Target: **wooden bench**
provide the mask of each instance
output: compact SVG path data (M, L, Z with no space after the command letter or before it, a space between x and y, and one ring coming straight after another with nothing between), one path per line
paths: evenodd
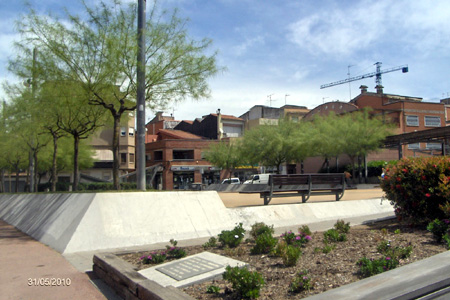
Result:
M342 173L328 173L324 174L301 174L275 175L270 175L268 185L254 185L254 187L248 186L250 187L244 189L239 193L260 193L260 198L264 198L264 205L268 205L272 198L284 197L301 196L303 204L309 199L311 195L335 195L336 201L339 201L342 197L345 191L345 175Z

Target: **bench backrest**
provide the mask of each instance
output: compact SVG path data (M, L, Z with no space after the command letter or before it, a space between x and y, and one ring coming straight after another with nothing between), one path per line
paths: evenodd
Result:
M301 174L275 175L277 174L273 175L270 175L269 180L269 185L273 184L274 185L282 185L280 186L287 185L305 185L309 184L310 180L310 179L309 175Z
M342 173L325 173L323 174L310 174L312 183L314 185L329 185L333 186L340 185L344 185L345 179L345 175Z

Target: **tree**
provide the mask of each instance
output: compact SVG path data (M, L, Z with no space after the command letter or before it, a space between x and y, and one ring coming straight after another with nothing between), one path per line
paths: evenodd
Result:
M300 160L305 158L307 148L302 145L303 141L298 138L302 135L296 131L299 123L294 123L288 120L280 119L277 126L273 125L263 125L248 131L244 135L242 145L242 152L247 161L251 164L255 164L259 163L267 167L276 167L278 174L281 170L281 165L288 162Z
M215 166L229 171L230 178L235 168L243 163L243 159L240 151L239 142L230 140L222 140L217 143L212 143L209 148L205 155L205 159Z
M117 0L112 3L102 1L97 7L90 8L83 0L87 18L83 19L67 12L67 20L61 21L51 16L41 16L30 7L29 13L20 21L18 26L22 39L18 46L23 54L31 51L26 49L34 46L44 50L48 54L40 64L54 80L63 80L81 83L89 99L89 104L103 107L112 115L114 129L112 145L114 162L113 167L113 179L115 187L119 190L119 147L120 121L123 115L136 109L137 38L136 3L126 5ZM167 12L159 13L154 3L147 19L146 42L146 101L149 108L163 107L174 101L180 101L187 98L198 99L209 96L207 79L218 73L220 69L216 64L216 52L210 55L203 54L211 47L211 41L207 39L196 41L189 37L185 28L186 21L178 17L176 12L169 16ZM28 55L18 55L13 64L30 64Z

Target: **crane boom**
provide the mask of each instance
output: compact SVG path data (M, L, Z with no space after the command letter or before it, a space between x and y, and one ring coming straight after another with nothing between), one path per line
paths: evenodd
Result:
M391 68L387 69L381 70L381 62L378 62L374 64L378 67L376 67L376 71L362 75L357 76L334 82L326 84L321 85L319 89L322 89L342 84L354 81L372 77L376 76L376 82L377 86L382 84L381 75L382 74L400 70L404 73L408 73L408 65L404 65Z

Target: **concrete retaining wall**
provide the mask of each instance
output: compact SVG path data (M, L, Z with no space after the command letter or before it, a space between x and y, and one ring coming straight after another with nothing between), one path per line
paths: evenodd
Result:
M214 236L226 229L231 229L238 223L243 222L244 228L248 229L256 222L263 222L278 228L331 221L336 221L337 215L341 220L365 216L393 215L393 209L387 200L381 203L379 199L278 205L232 208L226 208L217 193L213 191L199 191L197 192L145 192L111 193L39 194L24 194L0 195L0 218L36 239L65 254L86 251L93 251L138 246L166 242L171 239L182 240Z

